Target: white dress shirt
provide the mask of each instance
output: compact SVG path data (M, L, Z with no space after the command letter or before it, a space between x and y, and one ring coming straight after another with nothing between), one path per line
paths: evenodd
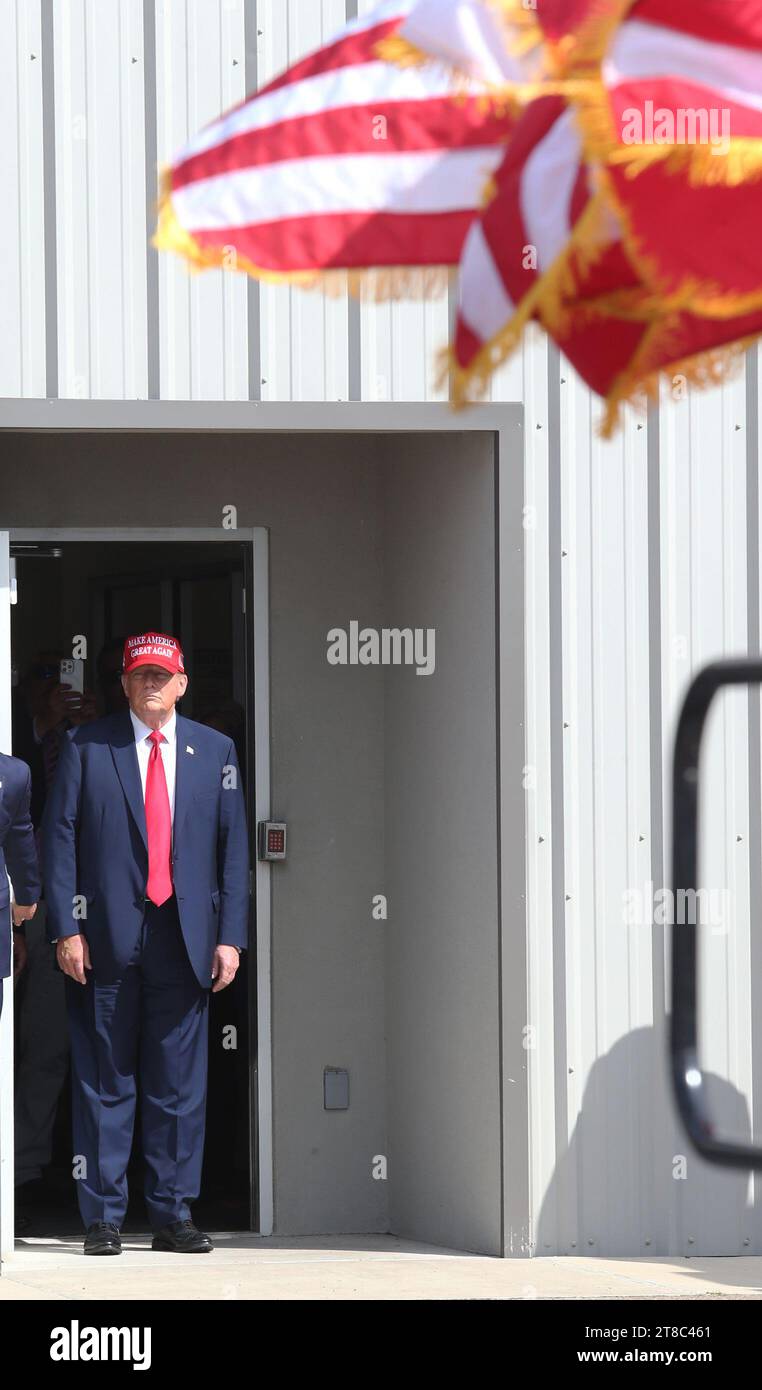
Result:
M168 720L159 731L164 737L159 746L164 768L170 807L171 819L173 824L174 812L176 769L176 714L173 710ZM130 716L133 727L144 801L145 797L148 763L153 744L150 739L152 729L141 721L130 708Z

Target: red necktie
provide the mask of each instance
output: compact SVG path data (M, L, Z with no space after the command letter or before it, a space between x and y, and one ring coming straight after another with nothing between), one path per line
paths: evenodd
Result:
M145 808L147 831L149 869L146 893L149 899L158 906L163 903L172 895L171 860L171 815L164 767L159 745L167 739L157 730L153 730L149 736L152 743L148 761L145 794Z

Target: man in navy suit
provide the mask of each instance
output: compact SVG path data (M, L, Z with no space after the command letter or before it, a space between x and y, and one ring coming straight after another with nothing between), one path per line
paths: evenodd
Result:
M6 754L0 754L0 1014L3 1001L3 980L11 975L12 959L9 908L8 873L12 882L14 900L12 910L14 930L34 915L41 890L38 861L30 812L31 776L29 767L21 760Z
M122 681L130 708L72 730L64 740L42 822L43 863L49 930L65 980L72 1047L72 1112L75 1172L87 1254L119 1254L128 1198L126 1172L131 1150L138 1078L140 1083L146 1206L154 1233L152 1248L193 1253L212 1250L212 1242L190 1219L189 1203L198 1196L204 1147L209 993L226 987L234 977L248 935L249 861L244 799L234 744L229 737L176 713L175 705L188 686L180 644L167 634L147 633L125 641Z

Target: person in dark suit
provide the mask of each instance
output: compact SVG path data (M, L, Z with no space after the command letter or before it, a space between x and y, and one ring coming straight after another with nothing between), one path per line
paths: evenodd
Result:
M190 1219L190 1203L198 1196L204 1146L209 995L232 982L248 938L249 858L244 799L233 740L175 712L175 705L188 686L180 644L170 635L148 633L125 640L122 682L130 707L71 731L65 739L42 820L43 868L50 937L64 973L72 1050L72 1122L79 1207L86 1229L85 1254L119 1254L128 1198L127 1177L139 1080L146 1205L154 1234L151 1248L194 1253L213 1249L211 1241Z
M44 1204L55 1196L54 1171L50 1169L59 1100L68 1075L70 1046L63 977L48 940L45 897L41 898L34 919L14 931L15 954L24 953L24 966L15 996L14 1106L16 1229L19 1234L44 1218ZM29 765L31 776L31 818L40 854L40 829L48 787L52 786L58 754L68 729L97 717L98 712L93 694L79 693L60 679L63 650L41 650L25 671L12 699L12 752ZM118 653L121 674L122 644Z
M3 1002L3 980L11 975L12 965L11 935L9 917L10 898L7 875L10 875L13 891L12 915L14 928L33 917L41 890L39 867L30 812L31 776L29 766L18 758L0 752L0 1014ZM23 945L19 942L13 953L23 958Z

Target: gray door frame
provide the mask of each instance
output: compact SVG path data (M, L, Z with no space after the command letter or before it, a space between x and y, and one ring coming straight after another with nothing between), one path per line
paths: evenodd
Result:
M455 412L447 403L382 402L299 402L35 399L0 400L0 431L71 432L215 432L354 433L485 432L493 436L495 469L496 626L498 913L501 1145L501 1247L505 1255L528 1255L530 1222L529 1147L529 1086L524 1028L528 1019L524 764L525 750L524 408L520 403L490 403ZM261 1234L270 1234L273 1220L272 1097L270 1070L260 1077L261 1103L266 1100L268 1153L260 1152L261 1175L269 1174L269 1187L260 1189ZM262 947L269 991L270 917ZM267 579L260 546L254 593ZM257 817L266 818L269 801L269 761L267 796L257 800ZM269 866L263 866L257 892L266 890L269 905ZM267 1010L268 1051L265 1064L271 1068L269 996L261 1002ZM220 539L220 533L195 531L194 535ZM167 537L177 539L190 533L168 530ZM28 535L64 535L40 530ZM269 698L269 681L260 696Z
M222 531L218 528L168 527L9 528L10 542L65 543L137 542L141 543L238 542L252 547L253 614L248 628L249 652L253 677L254 796L251 812L254 823L271 818L269 630L269 532L261 527ZM271 864L253 859L256 917L257 1068L256 1102L258 1147L257 1160L258 1235L273 1233L271 974ZM13 1248L13 1148L5 1149L0 1127L0 1196L3 1204L0 1239L3 1260L8 1258ZM0 1048L0 1072L11 1079L8 1089L12 1099L12 1025L7 1023ZM11 1103L6 1103L4 1113L5 1124L12 1113ZM13 989L7 988L9 1011L11 1015Z

